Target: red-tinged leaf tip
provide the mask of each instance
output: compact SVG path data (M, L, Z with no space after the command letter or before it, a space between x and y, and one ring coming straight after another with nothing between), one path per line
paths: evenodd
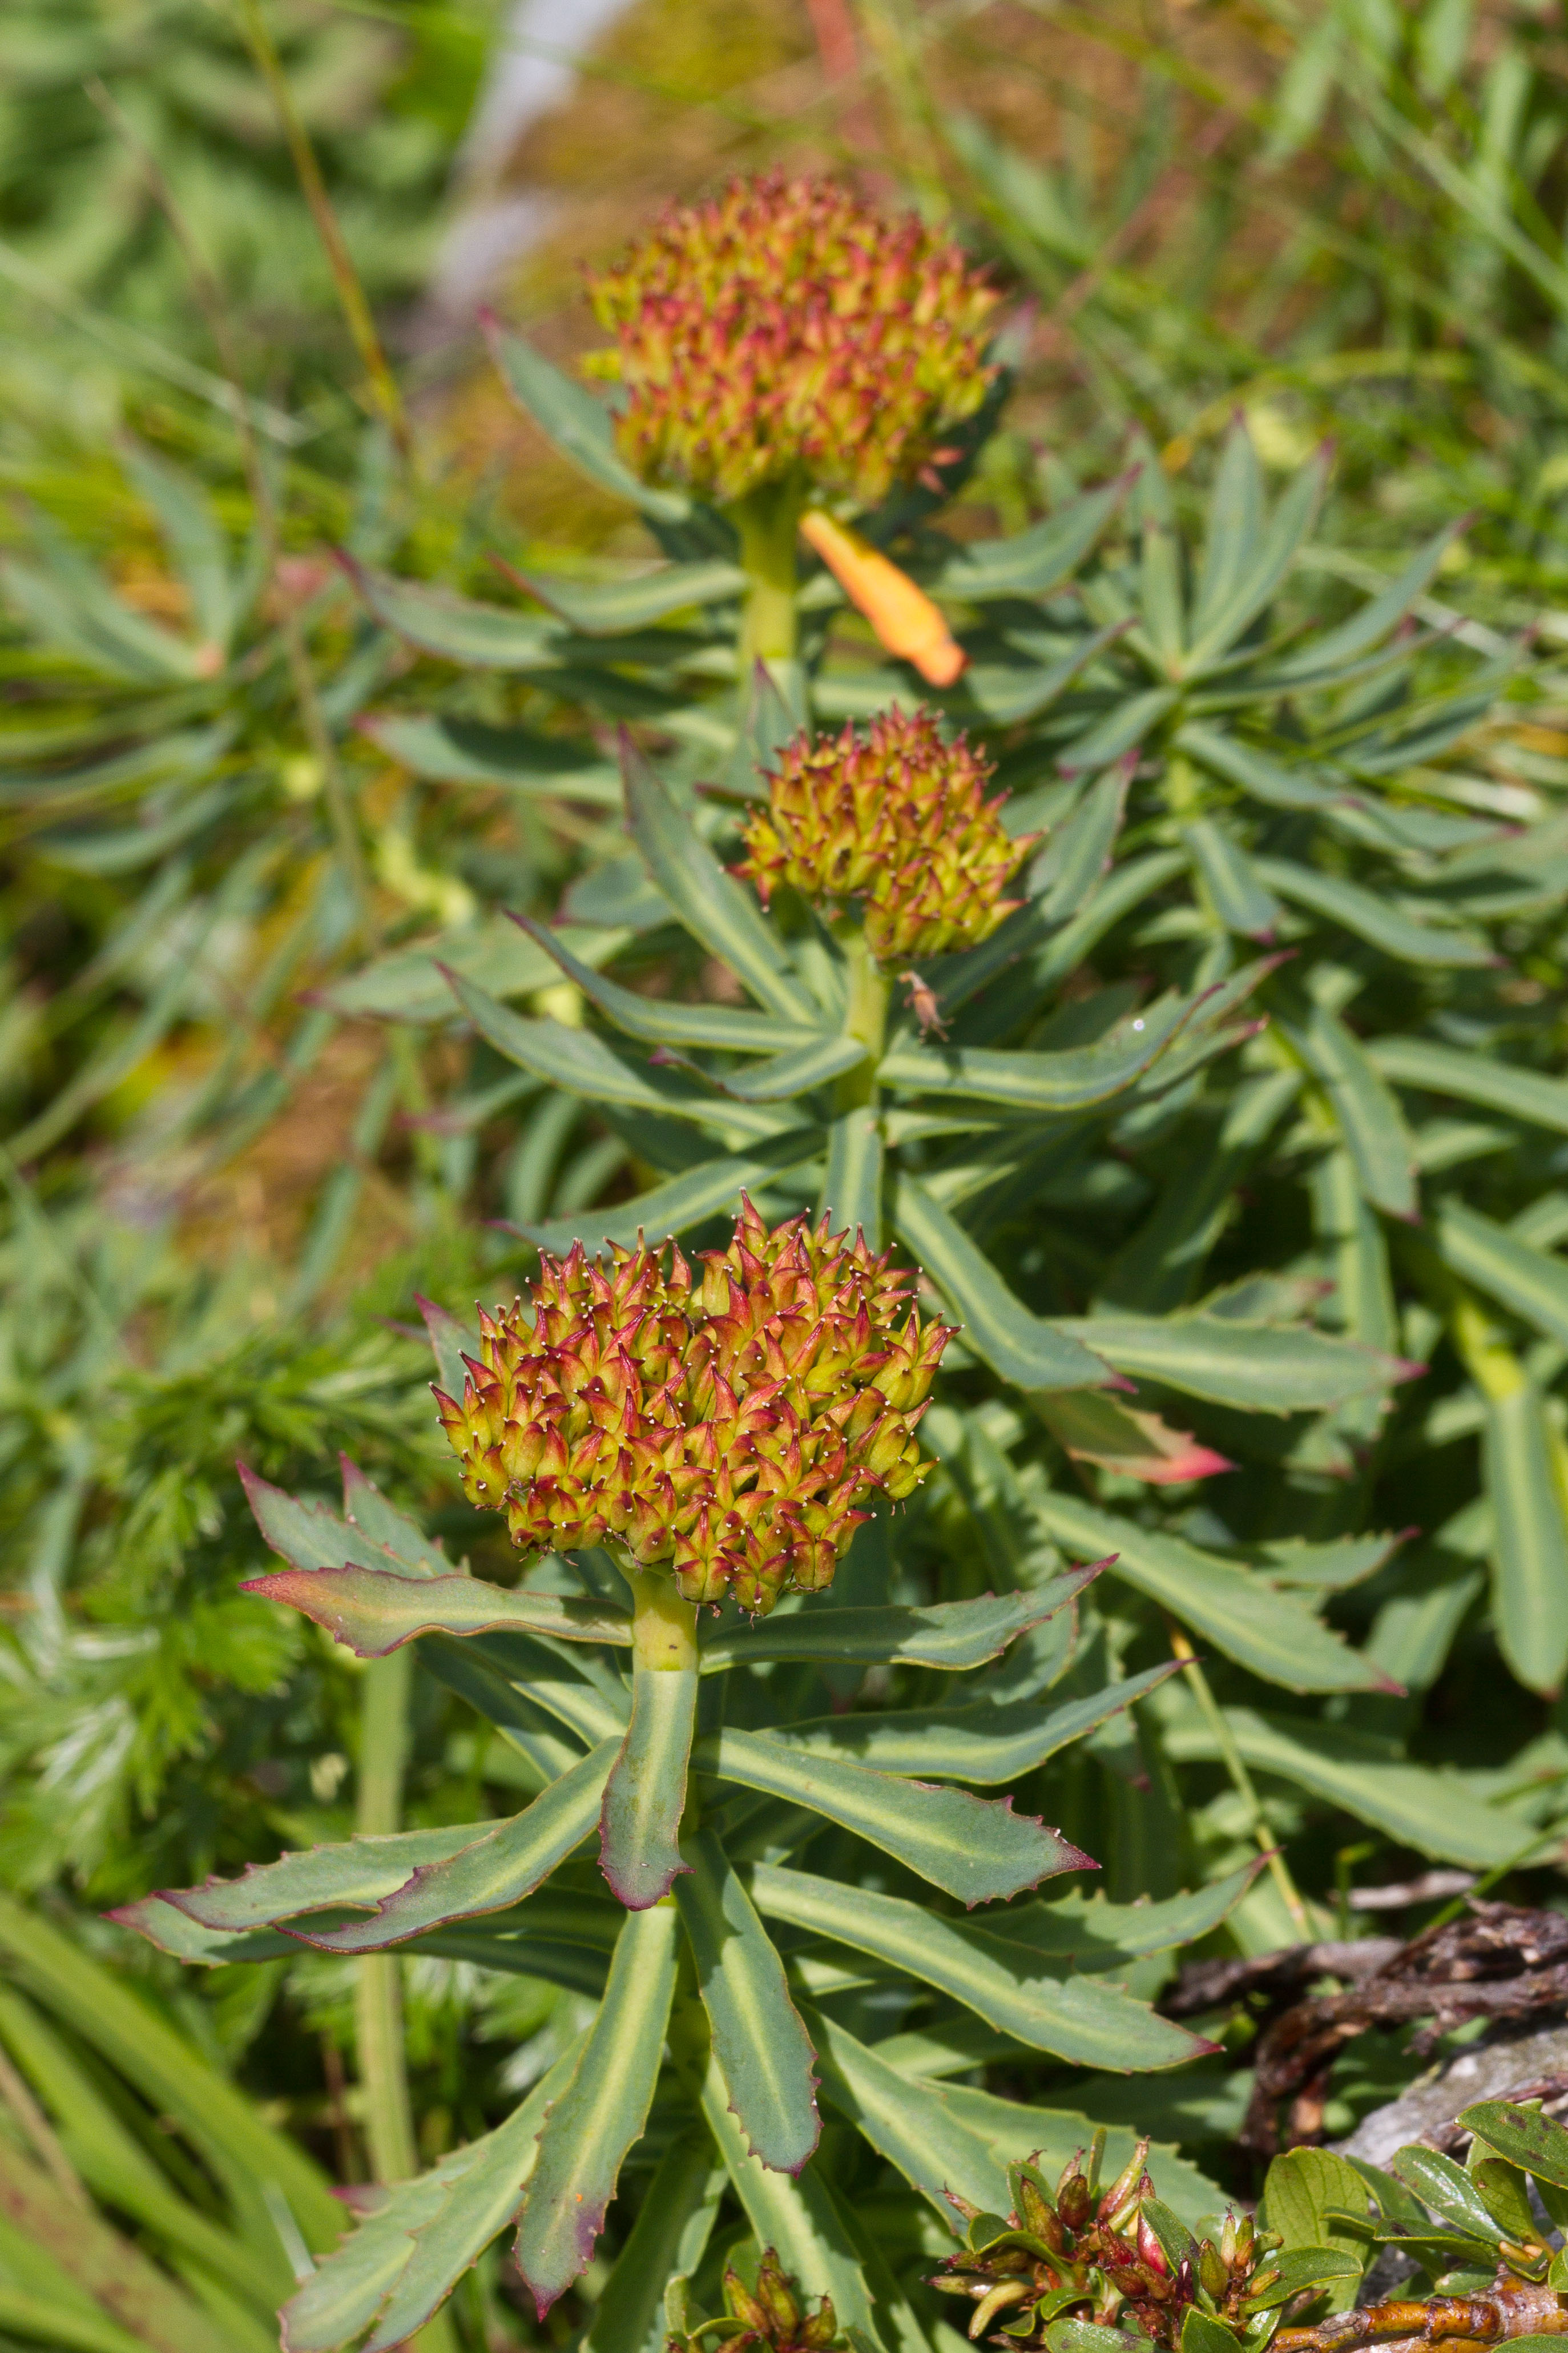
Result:
M1128 1377L1112 1371L1107 1379L1098 1386L1127 1395L1137 1395L1137 1384Z
M1392 1359L1394 1368L1394 1384L1399 1385L1424 1377L1430 1368L1426 1363L1400 1358Z
M1177 1456L1131 1459L1118 1467L1152 1485L1173 1485L1236 1471L1237 1465L1215 1451L1195 1443Z

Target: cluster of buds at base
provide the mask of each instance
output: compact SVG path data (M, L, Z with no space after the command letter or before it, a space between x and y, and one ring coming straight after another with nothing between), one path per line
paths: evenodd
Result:
M686 1599L767 1612L784 1590L826 1588L873 1493L903 1500L928 1471L913 1435L950 1331L907 1306L910 1287L886 1257L799 1217L770 1232L748 1200L728 1250L701 1253L695 1274L679 1250L616 1249L591 1262L578 1245L563 1262L545 1256L530 1300L480 1317L481 1356L470 1359L461 1403L437 1389L437 1408L472 1504L505 1511L513 1542L534 1550L606 1545L635 1570L668 1569Z
M1051 2322L1068 2316L1107 2325L1131 2324L1142 2337L1165 2349L1178 2346L1184 2313L1193 2306L1239 2331L1265 2303L1279 2274L1268 2260L1280 2241L1257 2229L1252 2217L1226 2214L1219 2240L1194 2240L1156 2198L1145 2167L1150 2144L1140 2141L1128 2165L1102 2194L1098 2186L1105 2135L1097 2134L1086 2173L1081 2151L1068 2163L1052 2192L1033 2161L1008 2168L1014 2207L1005 2221L947 2193L969 2224L968 2243L947 2260L931 2285L973 2300L969 2337L1015 2348L1044 2348Z
M668 2353L703 2353L703 2338L709 2338L725 2353L847 2353L853 2340L839 2331L831 2298L822 2297L815 2313L808 2312L794 2283L782 2268L776 2251L769 2246L762 2256L755 2292L750 2291L731 2266L723 2273L724 2314L700 2324L685 2335L668 2337Z
M960 248L910 216L895 224L838 184L773 174L734 182L711 200L670 209L619 264L588 277L588 292L600 323L617 336L616 349L599 357L598 372L618 375L627 396L616 426L623 454L647 480L678 484L727 504L764 485L796 477L866 508L879 503L898 481L932 473L947 456L943 438L982 406L995 370L984 360L984 323L999 297L972 269Z
M837 737L799 736L787 745L769 778L769 804L752 818L744 832L746 857L736 871L752 881L766 903L774 887L788 885L814 902L859 902L867 946L879 964L891 965L973 945L987 938L1021 902L1003 895L1009 880L1038 837L1009 838L997 815L1005 797L984 797L992 767L962 734L946 741L932 713L894 712L874 719L863 734L848 724Z

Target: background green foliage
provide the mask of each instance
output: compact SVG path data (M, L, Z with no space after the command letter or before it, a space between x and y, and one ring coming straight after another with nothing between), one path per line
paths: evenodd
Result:
M1058 914L1164 860L1148 892L1093 925L1075 1006L1019 1000L1008 1042L1076 1050L1131 1008L1133 984L1191 991L1279 944L1295 959L1259 984L1272 1030L1161 1092L1125 1133L1103 1120L1013 1181L963 1176L967 1146L922 1146L1029 1317L1153 1316L1209 1301L1255 1330L1315 1327L1432 1366L1391 1397L1359 1395L1279 1418L1141 1370L1139 1409L1156 1410L1242 1466L1201 1487L1153 1488L1114 1467L1128 1433L1100 1429L1077 1468L1014 1384L960 1364L929 1433L943 1461L918 1508L898 1524L898 1573L921 1599L1045 1575L1111 1522L1129 1571L1084 1609L1080 1671L1098 1682L1168 1655L1160 1577L1173 1605L1254 1586L1339 1630L1406 1694L1300 1696L1190 1614L1217 1715L1184 1678L1105 1726L1026 1794L1103 1863L1116 1901L1216 1879L1281 1838L1314 1928L1354 1926L1345 1894L1433 1861L1553 1902L1568 1743L1556 1700L1568 1588L1561 939L1564 87L1549 11L1360 0L1301 8L948 12L865 0L858 79L835 90L815 65L805 16L748 12L744 56L700 32L658 71L656 6L613 35L554 140L554 170L619 141L607 206L556 231L519 282L534 341L566 358L574 237L602 253L674 177L802 150L832 163L877 137L900 186L938 205L1025 300L1009 332L1013 398L945 512L885 517L905 560L940 583L951 542L1024 532L1142 457L1143 474L1041 603L1037 584L986 600L952 590L976 654L954 716L987 733L1033 822L1087 860ZM486 1220L604 1230L605 1208L687 1165L667 1132L521 1069L455 1020L429 944L494 998L581 1021L582 997L500 912L563 910L588 965L662 995L705 995L711 960L669 921L622 830L614 730L628 722L680 798L730 759L731 607L650 608L634 581L660 549L605 483L574 486L473 352L456 393L415 403L416 464L377 422L285 148L235 19L205 5L8 11L0 187L0 464L8 491L0 707L4 1850L10 1885L338 2179L363 2178L350 1971L316 1957L188 1977L93 1916L110 1905L353 1829L363 1710L355 1669L308 1628L235 1595L263 1562L233 1465L328 1496L342 1445L475 1566L512 1573L454 1495L407 1332L418 1289L459 1312L531 1262ZM391 332L423 284L491 26L479 7L268 13L372 302ZM1189 630L1171 599L1177 549L1251 514L1238 408L1271 504L1290 497L1321 436L1335 443L1323 503L1246 639L1223 726L1273 782L1174 741L1189 709L1142 712L1109 734ZM496 2123L553 2062L585 2012L548 1983L421 1957L406 1970L413 2114L426 2160ZM70 2068L132 2131L156 2181L263 2240L219 2164L58 2006L43 2060L36 2025L0 2012L0 2039L110 2224L179 2273L180 2227L109 2159L89 2159ZM973 2081L1120 2125L1147 2124L1228 2186L1246 2071L1217 2063L1139 2080L991 2062ZM411 1824L514 1808L526 1792L479 1719L429 1680L416 1683L405 1805ZM1408 586L1398 659L1311 697L1268 692L1270 666L1348 621L1430 542L1436 567ZM205 256L252 404L253 450L235 430L222 357L142 160L81 85L99 76ZM815 709L837 723L897 686L851 621L818 596ZM339 543L382 577L504 609L502 659L348 584ZM532 2340L493 2258L454 2325L475 2346ZM910 2279L926 2260L890 2172L845 2176ZM1342 2064L1331 2130L1414 2069L1396 2051ZM1266 1878L1217 1934L1263 1950L1296 1932ZM1056 694L1032 700L1043 667L1135 612L1143 623ZM1506 962L1438 962L1400 923L1485 943ZM492 555L552 582L559 619L502 583ZM678 561L727 560L722 536L669 536ZM35 2308L0 2310L0 2331L50 2341ZM1372 894L1291 897L1283 871ZM604 2281L592 2270L560 2321L580 2327ZM1276 771L1326 789L1284 807Z

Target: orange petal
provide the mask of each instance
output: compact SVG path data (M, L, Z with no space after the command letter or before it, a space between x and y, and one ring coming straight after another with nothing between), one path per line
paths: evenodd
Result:
M938 607L905 573L862 537L821 511L808 509L800 521L801 534L835 575L849 599L868 620L881 644L894 656L908 660L927 682L942 688L956 682L968 659L953 639Z

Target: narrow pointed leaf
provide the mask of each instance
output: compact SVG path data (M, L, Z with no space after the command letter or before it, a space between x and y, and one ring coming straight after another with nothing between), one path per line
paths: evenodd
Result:
M1193 626L1198 635L1236 592L1258 550L1264 527L1264 487L1261 469L1246 423L1238 418L1227 435L1205 517L1205 550L1194 598Z
M1250 859L1224 827L1213 819L1201 818L1183 828L1183 837L1191 853L1195 869L1217 918L1231 932L1259 940L1272 939L1281 918L1280 906L1260 881Z
M929 594L977 604L994 597L1045 596L1071 576L1102 533L1125 497L1134 477L1131 471L1102 489L1082 493L1041 521L1007 538L975 543L944 559L939 572L922 578Z
M1415 1038L1384 1038L1371 1042L1366 1050L1375 1069L1393 1082L1438 1095L1452 1096L1555 1132L1568 1134L1568 1082L1534 1071L1511 1067L1482 1054Z
M1173 688L1154 688L1130 697L1061 751L1057 761L1060 771L1069 775L1106 767L1131 753L1173 708L1179 697Z
M1512 1673L1530 1689L1550 1694L1560 1689L1568 1665L1568 1506L1558 1465L1562 1440L1553 1430L1541 1389L1521 1373L1519 1386L1507 1394L1487 1398L1482 1451L1483 1487L1491 1503L1495 1531L1492 1588L1499 1641Z
M860 2256L829 2193L820 2168L807 2169L800 2179L767 2168L748 2148L729 2100L728 2087L714 2058L710 2063L701 2094L702 2111L759 2245L773 2247L784 2268L807 2298L830 2297L839 2327L865 2330L879 2348L886 2343L877 2325Z
M1130 777L1125 767L1115 768L1095 781L1064 826L1051 835L1030 870L1030 885L1044 913L1056 920L1075 913L1089 901L1110 868L1114 847L1124 817Z
M1283 684L1318 679L1363 655L1394 629L1435 576L1446 548L1467 528L1466 519L1460 518L1446 525L1415 554L1400 575L1348 621L1272 667L1271 679Z
M160 1891L160 1899L210 1930L247 1931L326 1906L372 1905L407 1883L417 1868L447 1859L489 1832L490 1824L470 1822L355 1839L285 1854L273 1863L247 1865L237 1880L212 1877L196 1888Z
M554 366L523 340L487 319L487 331L492 357L509 391L551 441L596 485L661 521L679 522L691 513L691 502L685 493L647 486L626 464L615 448L613 418L605 403Z
M920 1046L907 1041L895 1043L878 1068L880 1083L917 1092L962 1096L1042 1113L1066 1113L1086 1108L1121 1093L1154 1063L1192 1019L1201 1000L1171 996L1121 1024L1091 1046L1058 1052L999 1051L980 1048Z
M1304 1024L1281 1021L1281 1029L1325 1090L1364 1199L1391 1215L1412 1222L1419 1212L1414 1144L1394 1094L1353 1033L1326 1006L1315 1005Z
M1362 884L1292 861L1263 855L1253 861L1261 881L1281 897L1345 928L1390 956L1417 965L1469 967L1492 965L1499 960L1485 941L1461 932L1415 922Z
M699 1757L719 1777L803 1806L855 1832L968 1905L1008 1896L1058 1873L1089 1867L1089 1859L1037 1818L1014 1814L1010 1800L981 1800L962 1790L921 1785L860 1766L794 1752L776 1738L728 1727L700 1744Z
M831 1216L835 1228L863 1234L868 1248L875 1252L881 1248L881 1198L884 1159L883 1134L878 1113L865 1104L839 1115L828 1131L827 1156L821 1198L821 1211Z
M739 1626L708 1636L702 1642L702 1672L772 1661L809 1661L920 1665L949 1672L966 1672L999 1657L1018 1636L1060 1611L1109 1562L1101 1559L1024 1592L918 1607L901 1605L778 1611L754 1626Z
M594 2310L583 2353L658 2353L665 2341L665 2284L693 2274L705 2253L728 2177L700 2116L665 2150L632 2228Z
M1464 1281L1471 1282L1548 1336L1568 1346L1568 1263L1456 1199L1444 1202L1436 1219L1436 1238L1445 1261Z
M917 1179L900 1172L893 1193L893 1223L898 1233L943 1295L963 1330L965 1342L1004 1378L1026 1390L1094 1388L1108 1379L1105 1363L1073 1337L1032 1314L1009 1290L984 1253Z
M1078 2112L1040 2109L966 2088L942 2086L897 2068L840 2024L812 2012L824 2065L824 2091L828 2099L926 2197L951 2230L959 2227L945 2193L951 2189L987 2211L1005 2213L1011 2202L1007 2169L1024 2149L1035 2151L1047 2176L1053 2176L1093 2138L1094 2126ZM1214 2210L1219 2193L1173 2149L1155 2145L1149 2164L1160 2195L1184 2217L1194 2221ZM1101 2179L1112 2179L1131 2158L1135 2137L1130 2130L1111 2128L1107 2137Z
M1387 1677L1289 1595L1248 1571L1178 1538L1143 1528L1129 1518L1105 1513L1074 1496L1048 1491L1031 1496L1031 1508L1047 1534L1074 1552L1116 1548L1109 1571L1157 1602L1229 1656L1265 1679L1294 1690L1327 1692L1387 1688Z
M699 1678L696 1669L649 1670L639 1663L634 1671L631 1720L605 1788L601 1827L601 1867L613 1892L630 1911L644 1911L666 1895L677 1875L690 1869L679 1850L679 1830L684 1807Z
M563 633L561 624L391 575L340 552L339 559L375 618L420 649L467 668L523 672L548 669L559 662Z
M1484 1869L1510 1861L1527 1841L1530 1826L1519 1817L1484 1804L1452 1773L1405 1763L1382 1744L1343 1726L1324 1725L1299 1717L1274 1717L1246 1708L1226 1708L1226 1724L1244 1760L1253 1770L1276 1776L1434 1860ZM1167 1752L1177 1761L1220 1759L1213 1732L1194 1715L1180 1725L1164 1729Z
M358 729L391 759L414 775L433 781L574 800L618 808L623 795L618 769L591 744L517 726L502 726L456 715L421 715L392 712L365 714L357 723Z
M657 774L627 738L622 750L628 823L653 879L694 935L774 1013L811 1029L817 1026L813 1002L789 967L781 946L752 894L722 868L670 797Z
M1142 1697L1176 1672L1180 1662L1169 1661L1081 1699L1043 1712L1037 1702L875 1712L808 1721L774 1736L785 1746L804 1752L868 1765L879 1770L994 1786L1015 1780Z
M1184 2063L1207 2046L1113 1985L1097 1978L1065 1975L1026 1946L967 1922L942 1919L914 1903L779 1866L757 1865L752 1874L752 1896L762 1915L863 1952L952 1997L1000 2031L1069 2062L1122 2072L1158 2069Z
M1201 722L1188 722L1175 733L1173 748L1185 753L1205 768L1269 807L1291 809L1323 809L1342 807L1352 797L1342 786L1321 782L1309 766L1287 766L1251 744Z
M564 1255L578 1240L593 1251L604 1241L633 1245L641 1232L653 1240L678 1234L721 1210L738 1209L742 1192L755 1193L783 1173L821 1155L824 1132L814 1128L796 1128L740 1154L717 1157L613 1208L586 1208L541 1224L509 1226L506 1229L552 1255Z
M388 2337L384 2321L374 2341L395 2345L438 2307L446 2295L513 2214L535 2158L537 2135L547 2106L564 2086L577 2053L574 2045L500 2127L447 2156L432 2171L394 2187L384 2202L352 2232L284 2307L281 2318L285 2353L333 2353L384 2314L401 2333Z
M511 920L547 953L567 976L625 1033L649 1042L709 1047L775 1055L821 1045L825 1035L819 1026L804 1026L784 1021L774 1015L721 1006L697 1006L638 995L607 980L574 957L560 934L521 913Z
M1278 1414L1324 1409L1352 1397L1380 1393L1413 1374L1414 1366L1353 1342L1302 1326L1254 1324L1196 1312L1160 1317L1110 1315L1062 1320L1058 1328L1087 1344L1117 1370L1159 1381L1184 1393L1248 1410Z
M750 2153L773 2171L797 2176L816 2147L819 2133L813 2045L790 1996L783 1965L743 1885L712 1831L700 1831L683 1844L688 1872L676 1883L676 1897L711 2030L713 2059Z
M798 726L765 663L759 659L752 666L742 722L721 782L725 790L752 798L765 797L768 774L787 742L798 732Z
M743 1102L788 1102L859 1067L868 1060L868 1050L861 1040L843 1036L820 1034L810 1042L741 1070L720 1074L707 1073L710 1083L726 1097Z
M506 567L510 575L574 628L587 635L611 635L655 622L679 611L735 599L745 592L748 577L738 565L721 558L665 565L619 581L588 584Z
M566 2087L547 2115L515 2244L517 2266L533 2295L541 2320L590 2262L626 2154L643 2133L658 2077L675 1982L678 1915L669 1906L657 1905L647 1911L628 1913L616 1947L605 1996Z
M239 1588L298 1609L361 1658L380 1658L425 1633L444 1632L458 1637L517 1627L574 1641L631 1644L631 1617L612 1604L495 1586L481 1578L448 1574L419 1582L375 1570L349 1567L276 1573L244 1581Z
M1227 594L1217 598L1201 631L1195 631L1183 669L1191 677L1225 654L1273 599L1290 569L1319 507L1328 471L1326 456L1319 454L1304 467L1286 490L1258 545Z
M314 1571L349 1562L371 1571L395 1575L399 1565L393 1564L384 1547L321 1503L298 1499L258 1477L242 1462L238 1467L247 1499L266 1545L299 1570ZM430 1544L426 1562L401 1564L405 1576L423 1579L440 1575L439 1547Z
M522 1900L592 1834L599 1818L605 1785L619 1751L616 1745L606 1741L549 1786L522 1812L447 1859L419 1866L402 1888L379 1902L371 1918L326 1932L292 1931L321 1951L356 1953L384 1950L427 1929L502 1910Z
M501 1055L547 1081L589 1101L623 1105L629 1109L679 1116L702 1124L760 1137L778 1132L778 1116L689 1084L665 1070L630 1063L588 1030L519 1016L457 974L450 975L450 987L480 1033Z

